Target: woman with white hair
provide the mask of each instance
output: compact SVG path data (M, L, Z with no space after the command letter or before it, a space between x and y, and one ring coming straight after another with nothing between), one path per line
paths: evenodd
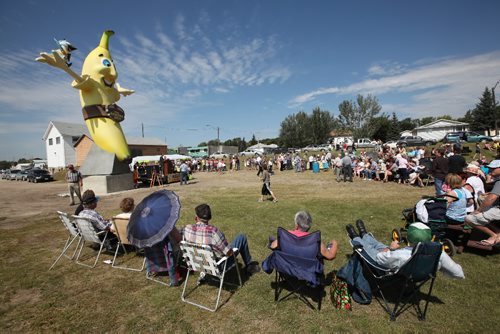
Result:
M306 236L310 233L309 231L312 225L312 217L308 212L304 211L300 211L295 214L294 223L294 229L288 231L298 237ZM320 247L321 255L328 260L332 260L336 257L338 249L338 245L337 241L332 239L326 247L322 241ZM272 249L278 248L278 240L274 240L269 247Z

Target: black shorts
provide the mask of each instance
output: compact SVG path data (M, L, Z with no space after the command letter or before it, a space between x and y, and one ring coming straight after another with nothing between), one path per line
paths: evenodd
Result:
M264 182L262 188L261 193L263 196L270 195L271 195L270 188L270 182L269 184L265 183Z

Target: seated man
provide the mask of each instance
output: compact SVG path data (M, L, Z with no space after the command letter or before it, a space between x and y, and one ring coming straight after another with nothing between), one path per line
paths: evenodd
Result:
M381 266L390 269L397 269L407 262L407 260L411 258L413 246L420 242L431 241L432 237L431 229L426 225L422 223L412 223L408 229L407 238L412 245L398 250L400 244L395 240L388 247L375 239L371 234L367 233L363 221L358 219L356 223L359 233L359 235L350 223L346 227L349 237L356 243L362 246L366 253ZM445 252L442 252L440 257L439 268L443 273L454 278L465 278L463 271L461 266L453 261Z
M304 236L309 234L308 230L309 231L312 225L312 218L308 212L300 211L295 214L294 222L295 220L295 225L294 230L290 230L288 231L298 237ZM336 240L332 240L326 247L322 241L320 248L321 254L326 260L331 260L335 259L338 249L338 244ZM270 246L271 249L275 249L279 246L278 244L278 240L273 240Z
M493 189L488 193L477 210L465 217L465 223L489 235L489 238L481 241L480 243L487 246L494 246L500 243L500 233L495 233L493 230L486 226L496 221L500 221L500 169L500 160L494 160L487 166L489 170L489 174L493 177L494 183Z
M223 233L216 227L208 223L212 217L209 205L205 204L200 204L195 209L196 216L195 217L196 224L186 225L182 230L183 240L193 243L203 245L209 245L220 257L233 255L232 248L238 248L244 262L248 274L253 274L260 271L260 267L258 263L253 261L249 250L246 236L242 234L237 235L233 242L229 245Z
M112 224L107 220L106 220L96 211L97 203L99 199L92 190L86 190L82 196L83 210L77 215L80 217L88 218L91 222L97 232L109 230Z

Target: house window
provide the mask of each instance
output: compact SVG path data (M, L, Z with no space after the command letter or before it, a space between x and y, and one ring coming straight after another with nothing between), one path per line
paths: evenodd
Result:
M49 144L50 146L53 145L53 139L51 138L49 138Z
M56 137L56 144L60 144L60 137Z

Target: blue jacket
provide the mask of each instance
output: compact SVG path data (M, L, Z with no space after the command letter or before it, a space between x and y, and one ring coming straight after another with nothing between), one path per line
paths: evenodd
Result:
M372 294L370 286L363 273L362 265L357 255L352 255L349 260L348 263L338 270L337 276L347 282L353 300L359 304L370 304L372 299Z

